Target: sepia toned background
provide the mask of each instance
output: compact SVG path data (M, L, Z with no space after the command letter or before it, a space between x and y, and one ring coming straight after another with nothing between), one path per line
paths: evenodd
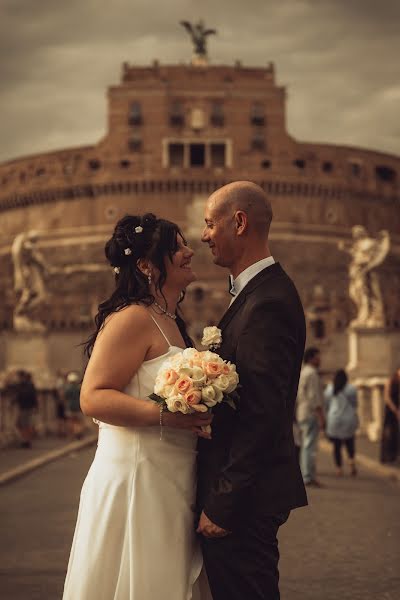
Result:
M306 312L308 344L321 349L323 378L327 381L338 368L346 367L359 392L360 438L378 446L382 433L385 381L400 364L400 131L398 120L400 89L398 20L400 15L398 2L310 0L196 2L175 0L169 4L167 17L155 1L91 0L63 2L18 0L0 0L0 87L0 295L0 387L17 368L30 370L40 395L39 435L51 437L57 430L54 394L60 372L76 371L82 376L85 364L80 343L89 336L98 304L113 289L114 271L105 263L103 249L116 221L125 214L149 211L178 222L194 249L198 281L188 289L183 311L193 337L198 341L204 325L217 323L228 303L226 272L212 266L208 249L200 244L204 202L210 193L231 180L254 180L266 190L274 209L270 249L296 283ZM15 409L3 393L0 414L0 445L8 447L18 439L15 423ZM207 36L207 54L199 56L180 21L198 22L200 18L218 33ZM364 254L364 276L357 271L357 258Z

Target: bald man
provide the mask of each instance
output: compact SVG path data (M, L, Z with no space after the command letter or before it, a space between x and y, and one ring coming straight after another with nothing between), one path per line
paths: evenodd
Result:
M240 181L226 185L211 195L206 204L205 223L202 239L210 248L214 263L230 270L232 302L219 324L222 334L222 344L218 352L222 358L236 364L240 380L240 404L235 412L227 403L215 407L212 428L212 439L199 441L198 508L201 513L198 528L201 537L205 564L214 600L279 600L278 549L277 530L287 519L291 510L307 504L305 489L295 451L292 427L296 396L305 343L305 321L302 305L293 282L271 255L268 238L272 215L271 205L262 188L252 182Z

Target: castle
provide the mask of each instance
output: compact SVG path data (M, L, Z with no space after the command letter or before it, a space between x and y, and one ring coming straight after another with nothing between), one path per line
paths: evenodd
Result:
M11 160L0 165L0 287L2 298L0 306L0 372L41 354L51 374L60 368L83 370L82 350L76 345L89 335L98 303L112 290L114 273L105 264L103 249L116 221L126 213L152 212L179 223L197 254L194 261L199 280L188 289L184 312L193 336L198 338L204 325L217 322L228 302L225 273L211 264L208 250L200 242L204 201L210 193L227 182L244 179L259 183L271 198L274 214L271 236L271 251L295 281L303 301L308 325L308 342L323 348L325 370L330 371L347 364L347 329L355 310L348 292L348 256L339 245L350 240L353 225L362 225L373 235L387 229L391 237L391 251L380 271L387 330L400 332L400 157L354 147L309 143L295 140L286 129L286 89L277 84L273 64L260 68L245 67L238 62L233 65L210 65L207 60L194 60L189 64L164 65L156 61L147 67L123 64L121 82L108 89L108 129L103 139L91 146L77 147ZM36 343L31 341L29 326L19 328L14 311L23 291L15 288L15 241L22 233L31 232L30 245L40 257L37 268L39 290L33 296Z

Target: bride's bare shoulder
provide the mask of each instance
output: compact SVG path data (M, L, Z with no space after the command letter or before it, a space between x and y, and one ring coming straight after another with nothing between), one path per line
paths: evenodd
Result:
M135 326L135 330L139 326L143 332L142 328L146 329L151 327L151 320L148 307L138 304L131 304L116 311L107 316L103 327L122 328Z

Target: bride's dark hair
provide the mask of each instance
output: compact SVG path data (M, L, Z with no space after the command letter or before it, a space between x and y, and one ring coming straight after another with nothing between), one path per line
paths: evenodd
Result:
M139 303L149 306L154 303L155 299L150 290L147 276L141 272L137 264L140 259L148 259L158 270L160 275L155 287L163 296L162 289L166 280L165 257L171 260L178 248L177 235L184 238L179 228L176 224L164 219L158 219L153 213L147 213L143 217L127 215L116 224L112 237L108 240L105 246L105 254L108 261L114 269L116 288L110 297L99 305L95 321L96 328L94 332L85 343L85 353L90 357L97 336L109 314L116 312L129 305ZM187 346L193 346L192 342L187 333L184 320L177 310L176 321L182 336ZM184 292L183 292L178 304L183 300Z

